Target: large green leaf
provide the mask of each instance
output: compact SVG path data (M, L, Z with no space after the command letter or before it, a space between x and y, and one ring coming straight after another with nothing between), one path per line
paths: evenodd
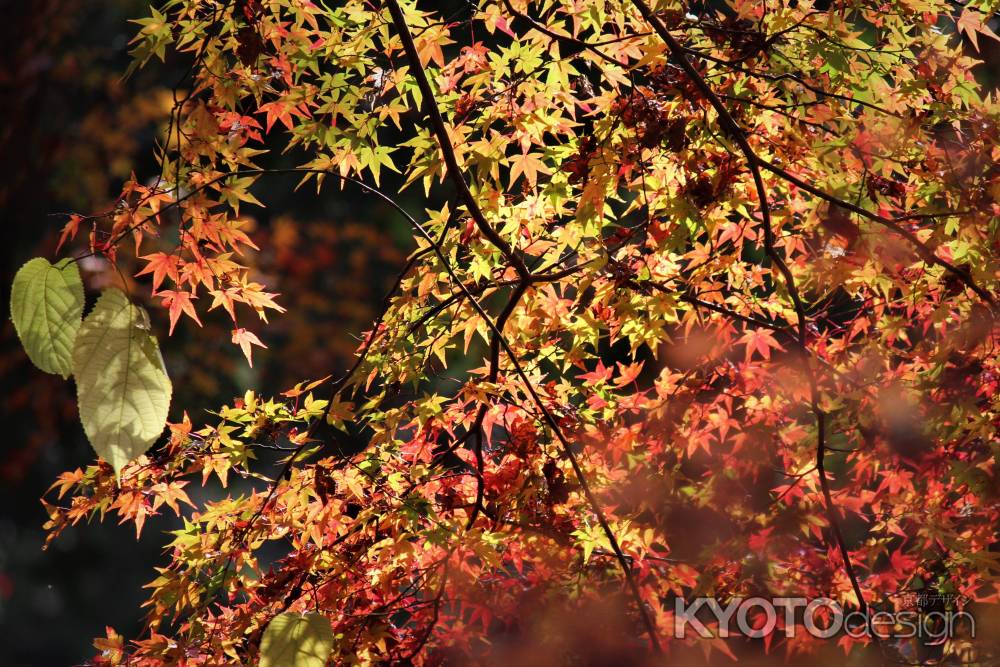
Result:
M91 313L85 318L78 334L73 355L73 371L76 376L79 410L85 431L96 452L113 466L117 473L130 461L147 451L163 431L166 421L172 390L156 340L149 332L148 316L142 308L132 305L126 295L118 289L109 289L102 294Z
M300 614L288 612L280 614L272 619L262 636L259 667L324 667L333 647L334 636L327 618L320 614L312 613Z
M11 316L18 335L31 361L43 371L68 377L71 371L74 342L80 326L84 303L84 289L76 263L68 258L52 266L45 258L34 258L21 267L14 278L11 295Z

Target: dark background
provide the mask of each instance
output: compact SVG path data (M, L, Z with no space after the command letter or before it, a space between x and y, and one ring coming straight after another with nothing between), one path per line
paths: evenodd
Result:
M129 63L127 44L136 30L127 20L147 15L147 3L128 0L35 0L31 2L0 2L0 167L0 231L0 296L5 310L0 333L0 666L44 666L73 665L93 654L91 643L109 625L129 639L139 633L145 585L161 559L162 532L173 528L179 520L169 515L149 519L138 542L132 525L118 526L114 518L70 529L43 552L45 513L39 501L59 473L91 464L95 458L77 420L73 384L35 370L21 350L6 312L11 282L19 265L36 255L52 258L65 211L90 212L106 209L133 170L142 180L155 175L154 139L162 133L169 104L168 86L179 79L187 61L176 59L154 64L125 81L120 78ZM250 370L229 341L229 324L220 310L205 318L203 331L186 320L169 339L162 309L151 308L175 391L170 420L179 420L186 407L196 425L203 421L196 409L219 407L250 387L269 395L293 386L294 382L343 369L410 248L408 228L391 212L358 192L292 190L296 179L275 179L262 183L254 191L270 208L250 212L257 223L254 236L263 251L250 259L267 285L282 294L281 303L290 310L258 333L270 349L255 351L255 368ZM89 300L114 277L109 267L96 263L84 267ZM989 65L976 75L992 83L1000 57L996 43L981 38ZM402 203L413 213L442 203L421 201L418 188L403 194ZM193 500L216 489L199 490L196 483L187 488ZM399 190L390 174L382 184L390 193ZM283 166L296 164L292 155Z

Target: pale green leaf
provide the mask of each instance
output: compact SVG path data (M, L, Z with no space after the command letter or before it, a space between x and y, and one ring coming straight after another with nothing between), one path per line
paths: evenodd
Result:
M66 259L53 265L43 258L35 258L23 265L14 278L11 295L11 316L18 335L31 361L43 371L68 377L71 371L73 346L80 326L84 303L84 291L78 268L74 260Z
M113 466L117 474L129 462L145 452L156 441L165 426L172 390L155 337L150 334L148 314L140 307L134 306L122 291L108 288L99 298L92 312L85 318L77 336L73 357L73 372L76 377L79 409L85 431L96 452Z
M314 613L301 614L288 612L280 614L272 619L262 636L259 667L324 667L333 647L334 637L329 621L323 615Z

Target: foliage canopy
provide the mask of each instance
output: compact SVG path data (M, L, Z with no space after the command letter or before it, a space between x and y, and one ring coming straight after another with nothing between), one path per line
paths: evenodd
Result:
M232 339L250 362L280 306L281 275L265 286L242 258L257 247L241 219L259 179L295 173L302 189L374 197L412 226L412 250L348 369L325 369L275 397L251 392L195 424L180 405L167 425L170 385L138 293L106 290L86 318L74 264L31 260L13 286L13 316L26 349L41 370L74 375L84 427L102 461L59 476L48 508L51 540L70 524L112 512L137 526L165 507L185 516L149 589L147 633L128 642L112 630L98 641L94 664L274 664L294 653L298 664L586 661L600 655L644 657L694 646L712 655L743 650L722 638L674 640L674 599L708 595L828 597L859 610L895 608L906 591L933 590L982 605L999 601L997 284L1000 277L1000 105L973 78L974 50L992 38L988 3L732 0L714 9L643 0L488 0L438 12L411 1L169 0L136 23L135 66L173 54L191 65L176 91L154 178L129 180L111 211L69 217L61 241L89 233L88 252L114 261L134 247L150 296L169 312L169 332L219 307L232 319ZM986 661L979 648L956 638L941 647L843 636L838 649L875 652L893 660L947 656ZM185 489L191 481L229 483L236 476L253 482L253 491L193 502ZM378 185L388 172L439 205L411 213ZM822 651L821 641L801 633L773 640L792 657ZM345 433L365 440L361 452L342 448ZM257 460L273 450L283 456L276 469Z

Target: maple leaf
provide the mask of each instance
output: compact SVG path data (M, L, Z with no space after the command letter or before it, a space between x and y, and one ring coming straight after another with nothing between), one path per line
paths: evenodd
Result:
M176 423L168 423L167 425L171 434L171 444L181 444L186 441L190 434L192 429L192 424L186 409L183 414L182 422Z
M755 351L766 360L770 360L770 350L773 349L784 351L784 349L773 336L772 332L766 329L756 329L752 330L747 330L741 338L737 341L746 344L746 361L750 361Z
M529 186L534 187L537 182L537 177L538 173L547 174L551 173L551 169L539 158L537 154L525 152L511 158L510 183L513 184L519 176L523 174Z
M354 406L353 402L342 401L339 393L329 406L326 418L327 422L339 428L344 428L344 422L348 420L353 416Z
M956 28L959 33L964 33L969 39L976 51L979 52L978 35L982 34L995 40L1000 41L1000 37L984 22L982 16L977 12L967 7L966 6L956 21Z
M234 322L237 321L234 304L234 300L241 299L239 288L227 288L223 290L210 290L209 292L214 298L209 310L213 310L221 305L224 308Z
M57 254L67 240L72 240L76 236L80 224L83 219L83 216L75 214L70 216L68 221L62 229L56 249Z
M58 488L58 497L61 498L73 487L80 483L83 478L84 474L82 469L78 468L72 472L65 472L60 474L56 482L49 488L49 492Z
M136 274L136 277L153 273L153 283L152 288L154 292L158 291L165 278L169 278L176 283L180 283L180 270L182 263L181 258L175 254L167 254L162 252L158 252L140 257L148 262L146 267L141 271Z
M157 293L155 296L162 298L162 306L169 308L169 314L170 326L168 335L172 335L176 324L181 314L185 314L192 318L200 327L202 325L192 302L196 296L188 292L171 290L165 290Z
M277 304L274 299L278 294L265 292L262 290L263 285L253 282L242 284L242 288L239 293L242 300L253 308L257 313L261 320L267 322L265 308L270 308L275 310L280 313L285 312L285 308Z
M602 360L598 360L597 364L594 371L580 374L577 377L590 385L596 384L610 380L614 372L614 367L606 367Z
M619 372L619 377L613 382L617 387L623 387L634 382L640 374L644 365L642 361L626 365L616 361Z
M160 483L153 486L150 491L154 496L152 506L154 512L164 503L179 516L180 508L178 503L181 502L193 507L194 505L183 488L189 482L183 481L177 481L168 483Z
M266 114L265 133L269 133L276 121L280 121L288 130L292 130L294 126L292 116L303 118L308 117L308 112L301 109L294 103L281 100L275 100L264 104L259 107L257 113L262 113Z
M237 328L232 331L232 342L239 345L248 361L251 368L252 366L252 344L267 349L267 346L261 342L259 338L253 333L244 328Z
M108 664L114 664L120 661L124 653L124 638L116 632L112 626L106 626L106 636L94 639L93 645L101 654Z

